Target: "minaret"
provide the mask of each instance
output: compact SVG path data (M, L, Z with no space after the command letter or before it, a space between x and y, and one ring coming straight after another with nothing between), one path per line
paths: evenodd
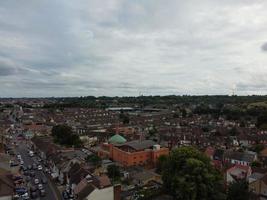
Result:
M232 96L236 95L235 94L236 86L237 85L233 84L232 89Z

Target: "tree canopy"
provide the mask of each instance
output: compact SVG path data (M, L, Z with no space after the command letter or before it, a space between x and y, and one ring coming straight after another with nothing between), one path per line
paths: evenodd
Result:
M256 122L257 127L262 129L267 130L267 114L261 114L261 115L257 117L257 124Z
M98 156L94 154L90 155L88 155L86 159L86 161L92 163L94 166L99 167L101 164L101 158Z
M119 116L119 117L123 124L129 124L130 120L129 116L126 114L122 112L121 112Z
M114 165L110 165L107 167L108 177L112 179L113 183L115 180L115 182L119 180L120 180L120 170L118 166Z
M257 144L253 146L249 149L252 151L256 152L258 155L265 147L265 145L263 144Z
M164 187L167 192L172 195L175 200L201 200L207 199L214 200L225 199L225 196L223 192L223 184L222 177L219 172L214 169L210 162L209 158L202 153L196 149L192 147L182 147L172 151L169 156L166 160L164 166L162 170L162 178L164 183Z
M252 196L251 192L249 192L248 182L247 184L246 180L238 180L238 181L231 183L228 188L227 196L227 200L250 200Z
M163 155L159 156L159 157L156 164L156 171L157 173L161 173L163 171L164 167L165 164L168 158L166 155Z
M83 144L82 143L78 135L73 134L72 129L72 128L66 125L57 125L52 128L52 135L54 139L55 142L58 143L62 145L69 146L79 147Z

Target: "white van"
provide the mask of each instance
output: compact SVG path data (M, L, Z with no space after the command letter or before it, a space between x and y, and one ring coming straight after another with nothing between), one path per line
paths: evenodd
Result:
M33 151L29 151L29 156L32 157L33 157L34 153Z

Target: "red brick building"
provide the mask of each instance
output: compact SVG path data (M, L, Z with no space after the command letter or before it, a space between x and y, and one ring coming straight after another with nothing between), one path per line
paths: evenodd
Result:
M164 155L168 155L169 153L169 149L164 147L162 147L151 140L142 140L144 141L136 140L128 142L123 142L124 140L120 137L122 136L115 135L116 139L120 139L117 141L113 141L115 140L109 139L110 143L103 144L101 149L100 149L98 153L100 157L107 157L115 161L120 163L124 166L149 165L155 165L159 156Z

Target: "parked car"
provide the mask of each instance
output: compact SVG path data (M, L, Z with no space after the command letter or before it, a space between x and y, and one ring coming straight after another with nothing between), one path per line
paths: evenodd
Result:
M71 193L69 193L69 199L74 199L74 195Z
M44 189L41 189L40 192L40 196L42 196L42 197L46 196L46 193Z
M28 172L28 168L27 170L23 172L24 176L30 176L31 173L30 172L29 170Z
M38 196L37 192L31 192L31 197L32 199L36 199Z
M29 174L31 177L35 177L35 172L34 171L30 171Z
M32 192L30 193L35 192L37 191L37 187L35 186L31 186L30 191Z
M12 162L11 164L10 162L10 167L20 166L19 165L19 163L16 163Z
M28 165L28 170L31 170L32 169L32 165Z
M20 188L15 188L15 192L20 195L25 194L27 191L27 189L23 187L18 187Z
M33 180L35 181L34 182L36 185L39 184L39 179L37 178Z
M25 172L26 170L27 172L27 167L26 167L22 165L20 168L21 170Z
M34 156L34 152L33 151L29 151L29 156L32 157Z
M42 170L43 169L41 165L39 165L38 168L38 170Z
M31 181L31 177L30 176L26 176L25 178L26 182L27 182Z
M38 184L38 189L41 190L43 189L43 185L42 184Z
M19 200L20 199L20 195L16 194L13 196L13 200Z
M27 192L22 195L23 200L25 200L30 199L29 194Z
M36 170L37 169L37 165L35 163L32 165L32 169Z
M46 178L42 178L41 181L44 185L45 184L47 183L47 179Z
M16 156L15 155L14 151L10 150L12 151L8 151L8 154L12 156Z

